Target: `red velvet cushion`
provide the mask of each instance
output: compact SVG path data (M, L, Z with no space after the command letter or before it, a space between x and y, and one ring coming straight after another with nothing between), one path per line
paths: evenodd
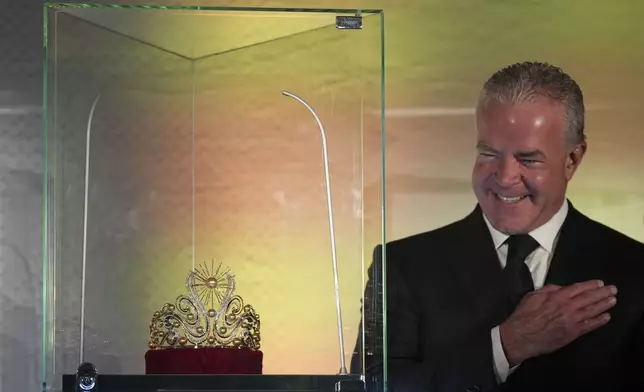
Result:
M146 374L262 374L263 352L243 348L239 349L227 348L200 348L196 349L176 348L157 350L148 350L145 355Z

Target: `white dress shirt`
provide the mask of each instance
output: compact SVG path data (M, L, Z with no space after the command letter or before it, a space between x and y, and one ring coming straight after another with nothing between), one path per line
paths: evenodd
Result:
M535 290L542 288L550 265L554 248L558 238L559 232L568 212L568 202L564 201L563 205L555 215L547 222L538 228L529 233L539 244L538 248L525 259L532 276ZM506 357L502 346L500 336L499 325L491 330L491 333L495 373L498 383L504 382L511 373L518 365L510 369L508 361ZM500 232L492 227L488 219L484 214L484 218L490 232L502 267L504 268L506 264L508 246L504 243L509 236Z

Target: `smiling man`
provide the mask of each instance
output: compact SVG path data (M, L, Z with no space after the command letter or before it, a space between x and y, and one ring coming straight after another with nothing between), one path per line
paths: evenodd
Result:
M644 390L644 245L581 214L566 197L566 190L587 150L582 92L576 82L559 68L543 63L528 62L515 64L498 71L484 84L476 110L476 156L471 179L478 205L467 217L444 227L387 244L388 357L390 390L403 392L420 391L611 391ZM367 370L378 367L378 363L365 363Z
M483 211L493 227L508 234L525 233L540 227L550 220L564 204L567 184L572 178L587 149L583 132L583 119L579 119L566 129L566 106L546 96L539 96L535 92L522 97L516 93L497 96L492 93L483 96L477 110L478 154L473 173L473 183L476 196ZM569 106L584 113L580 95L571 99ZM569 80L571 90L580 93Z

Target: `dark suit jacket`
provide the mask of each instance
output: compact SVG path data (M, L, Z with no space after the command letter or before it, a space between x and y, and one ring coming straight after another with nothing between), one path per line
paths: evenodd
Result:
M438 392L491 391L644 391L644 245L584 216L570 205L569 213L563 224L545 284L567 285L591 279L603 279L606 284L614 284L618 287L617 304L611 311L612 319L607 325L580 338L554 353L527 360L500 387L495 380L490 330L509 317L502 291L501 276L502 269L479 206L466 218L439 229L388 243L386 247L388 374L390 390L397 392L427 391ZM381 262L375 257L366 291L372 296L378 292L373 285ZM368 357L366 361L367 372L377 373L382 367L381 361ZM352 362L353 371L360 371L360 359L356 356ZM373 339L365 342L367 351L379 350L368 345L379 344ZM364 306L378 303L370 300Z

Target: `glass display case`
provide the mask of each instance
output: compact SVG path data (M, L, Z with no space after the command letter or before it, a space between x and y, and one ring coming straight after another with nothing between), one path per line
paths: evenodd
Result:
M48 391L267 390L385 390L383 309L384 180L384 106L383 13L378 10L285 9L205 7L168 7L47 3L45 7L45 153L43 389Z

